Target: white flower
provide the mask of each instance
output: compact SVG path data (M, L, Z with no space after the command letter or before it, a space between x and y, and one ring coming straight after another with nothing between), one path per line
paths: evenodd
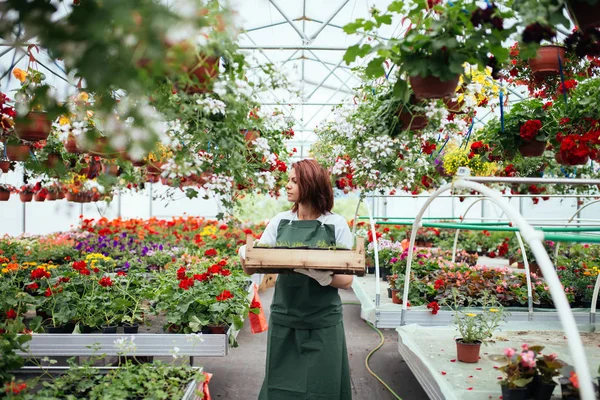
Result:
M129 339L125 337L122 337L114 341L114 343L119 350L126 352L135 352L137 348L134 342L136 337L132 335Z
M197 109L201 111L206 114L210 114L214 115L221 114L225 115L226 104L219 100L208 97L204 99L197 99L196 102L198 105Z
M179 353L180 349L179 348L175 346L170 352L173 358L176 359L179 357Z
M189 333L191 334L186 334L186 339L187 341L192 343L194 346L201 343L205 340L202 334L203 333Z

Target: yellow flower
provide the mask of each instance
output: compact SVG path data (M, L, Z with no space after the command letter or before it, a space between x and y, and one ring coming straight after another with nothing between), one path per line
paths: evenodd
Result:
M8 273L9 270L6 268L2 268L1 272L4 274Z
M61 115L59 118L59 125L63 126L64 125L70 124L70 120L67 116Z
M28 75L29 74L25 71L18 68L14 68L13 70L13 74L16 79L17 79L22 83L25 81Z
M499 312L499 310L494 308L490 308L489 311L490 312L494 313Z
M466 313L465 315L469 317L474 317L477 315L473 313Z
M89 96L88 93L84 92L82 92L78 94L77 99L80 101L87 102L89 100Z

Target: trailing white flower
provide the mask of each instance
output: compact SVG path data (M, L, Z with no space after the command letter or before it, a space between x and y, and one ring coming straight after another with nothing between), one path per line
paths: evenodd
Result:
M223 101L209 97L202 99L197 99L195 103L199 106L196 108L201 111L205 114L214 115L225 115L226 105Z

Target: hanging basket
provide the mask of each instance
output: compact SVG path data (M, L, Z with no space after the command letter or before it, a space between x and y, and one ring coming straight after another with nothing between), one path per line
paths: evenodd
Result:
M54 168L59 165L62 160L60 156L61 155L53 154L49 154L47 159L43 164L46 168L51 169L49 168Z
M147 182L152 183L158 183L160 180L160 175L151 174L147 173L146 176Z
M31 202L33 198L33 193L20 193L19 195L21 202Z
M550 76L558 75L560 71L559 57L564 66L565 49L563 46L553 45L549 45L547 46L543 46L539 48L536 57L529 59L529 65L532 72L536 78L544 79Z
M10 197L11 193L8 191L0 191L0 201L8 201Z
M412 131L420 130L426 127L429 121L425 115L421 114L412 114L407 111L403 110L398 115L399 120L402 124L404 130L414 130Z
M585 0L567 0L566 2L568 11L571 18L575 24L580 30L584 30L595 27L600 27L600 1L597 1L594 5Z
M123 151L116 150L112 150L109 145L109 139L106 137L102 137L96 139L95 143L89 151L89 154L94 155L105 158L114 158L118 157L122 155Z
M161 168L163 164L164 163L157 162L155 163L150 163L146 165L146 173L149 175L154 175L158 176L162 173L162 169Z
M430 76L424 78L419 76L412 76L409 78L410 84L417 99L436 99L452 97L456 91L460 75L456 75L456 77L450 80L443 81L436 77Z
M15 121L15 130L18 137L23 140L33 142L45 140L48 138L52 125L45 112L29 112L22 121Z
M459 101L450 99L451 98L444 98L443 101L446 106L449 113L456 114L462 113L462 111L464 104L464 100Z
M81 193L67 193L66 196L67 201L73 202L82 203L86 202L86 195Z
M585 159L579 160L579 162L574 163L570 163L564 159L560 153L560 151L556 153L555 153L554 157L556 162L561 165L571 166L578 165L584 165L588 163L589 161L589 156L586 156Z
M6 154L7 158L11 161L25 161L29 158L30 150L29 145L21 144L6 144L5 151L6 149Z
M256 130L248 129L244 129L239 132L243 135L246 142L249 146L255 140L260 137L260 131Z
M10 161L0 161L0 170L4 173L8 173L10 169Z
M219 70L219 57L211 57L200 54L198 58L198 63L192 68L190 70L188 75L194 83L189 85L184 89L186 93L190 94L201 93L207 93L211 92L212 81L218 76Z
M82 150L78 147L76 138L74 135L70 134L67 140L64 144L66 151L73 154L78 154L82 152Z
M119 167L118 165L110 164L102 164L102 170L103 174L113 176L118 176L119 174Z
M46 195L38 192L39 193L34 194L34 200L37 202L44 202L46 199Z
M56 193L49 192L46 197L46 200L49 201L56 201L58 197L58 194Z
M535 140L530 141L525 141L520 145L518 150L523 157L536 157L540 156L544 153L546 146L546 142Z

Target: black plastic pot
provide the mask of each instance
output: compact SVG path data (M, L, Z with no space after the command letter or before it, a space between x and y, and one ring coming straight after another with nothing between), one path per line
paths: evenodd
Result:
M106 325L102 325L101 327L102 333L107 334L116 334L117 332L117 326Z
M527 387L521 388L510 388L506 385L501 385L502 391L502 400L528 400L532 398L530 392L530 388L526 386Z
M45 331L50 334L63 333L65 333L64 326L60 325L61 326L47 326L45 327Z
M85 334L91 334L94 330L94 328L90 326L84 325L80 325L79 327L80 333Z
M368 266L367 269L367 273L370 274L374 274L375 272L375 267L373 266Z
M533 380L531 384L531 393L533 393L533 398L536 400L550 400L555 389L557 385L554 383L549 384L541 381L537 375L536 375Z
M124 323L123 324L123 329L125 334L137 334L139 330L139 325L137 324L131 325Z
M382 281L387 281L387 276L390 275L391 270L387 267L382 267L380 266L379 270L380 276Z
M392 298L392 288L390 287L387 288L388 298Z

